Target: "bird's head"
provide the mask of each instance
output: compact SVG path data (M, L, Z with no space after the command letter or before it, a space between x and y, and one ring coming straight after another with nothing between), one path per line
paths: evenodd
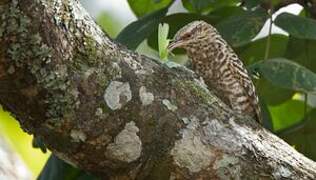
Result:
M173 39L169 45L168 46L168 50L171 51L176 48L182 48L187 49L192 45L197 44L200 42L206 41L206 40L210 41L211 40L212 42L212 37L218 35L217 31L214 27L207 23L203 21L193 21L180 29L175 35Z

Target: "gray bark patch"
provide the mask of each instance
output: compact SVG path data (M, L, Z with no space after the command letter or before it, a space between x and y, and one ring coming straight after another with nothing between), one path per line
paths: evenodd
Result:
M119 160L126 162L131 162L139 158L141 154L142 148L142 143L140 139L137 134L139 131L138 127L137 127L133 121L126 124L124 130L121 131L115 138L113 143L109 144L106 151L106 155L114 159Z
M143 87L140 87L139 93L140 99L142 103L143 106L146 106L151 104L154 100L154 95L152 93L148 92L145 86L141 86Z
M168 110L173 111L173 112L177 110L179 108L177 106L172 104L169 100L165 99L161 102L167 107Z
M128 82L123 83L123 82L116 81L112 81L109 85L105 91L104 98L105 101L109 108L113 109L111 110L116 110L121 108L126 104L132 99L132 93L130 89L130 86Z
M287 168L283 166L277 166L277 167L273 173L274 178L278 179L287 178L291 177L292 176L292 172Z
M198 172L210 165L210 164L213 158L214 160L214 155L210 148L203 144L201 140L201 137L197 130L198 126L198 121L195 117L188 126L183 130L182 135L182 139L179 140L175 142L175 145L171 152L171 154L173 157L174 161L178 166L188 168L190 172Z
M221 179L230 179L231 177L235 177L236 180L242 179L240 176L241 172L241 168L239 160L237 157L226 155L224 154L222 158L217 160L214 164L213 167L216 171L217 176Z
M71 130L71 131L70 135L75 142L80 142L80 141L84 142L86 139L87 138L85 133L80 130Z

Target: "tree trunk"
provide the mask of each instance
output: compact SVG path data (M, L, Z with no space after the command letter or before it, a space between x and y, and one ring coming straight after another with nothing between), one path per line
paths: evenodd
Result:
M0 103L15 116L25 131L42 138L49 149L60 158L78 167L96 174L106 179L316 179L316 164L296 151L282 140L272 134L250 119L233 113L205 87L204 83L191 71L182 66L170 63L164 64L126 49L105 35L76 0L2 0L0 4L1 19L0 24Z

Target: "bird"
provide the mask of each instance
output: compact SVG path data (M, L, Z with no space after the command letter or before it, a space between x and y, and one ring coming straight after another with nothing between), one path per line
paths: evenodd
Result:
M200 20L198 21L194 21L186 25L177 31L167 48L169 52L176 48L181 48L185 50L189 58L192 62L192 69L198 76L202 77L208 88L219 98L235 112L240 114L249 116L261 124L261 113L258 96L257 96L255 87L251 79L247 70L237 55L227 42L222 37L216 28L204 21Z

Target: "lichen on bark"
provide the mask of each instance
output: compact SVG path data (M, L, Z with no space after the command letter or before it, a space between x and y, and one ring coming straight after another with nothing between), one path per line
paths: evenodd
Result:
M129 179L213 179L241 177L272 178L278 177L316 179L316 164L301 155L292 148L254 123L249 122L247 118L234 114L207 89L194 73L181 66L164 64L126 49L121 45L114 43L93 21L76 0L12 0L0 5L1 18L0 25L0 45L4 45L0 52L0 103L16 116L24 130L42 138L49 149L62 159L78 167L108 179L122 178Z

